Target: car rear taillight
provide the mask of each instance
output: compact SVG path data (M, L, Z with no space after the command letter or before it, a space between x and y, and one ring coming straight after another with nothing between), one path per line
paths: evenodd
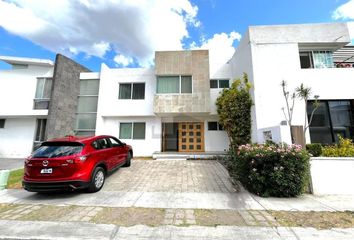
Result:
M75 158L75 163L81 163L85 161L86 161L86 160L88 157L88 155L85 155Z

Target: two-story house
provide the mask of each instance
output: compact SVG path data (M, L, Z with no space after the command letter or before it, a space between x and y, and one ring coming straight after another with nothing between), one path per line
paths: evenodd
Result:
M284 80L288 83L287 89L291 92L302 83L306 86L311 88L312 92L311 98L313 101L315 95L319 95L320 106L314 113L312 122L306 134L307 142L326 143L334 143L337 139L337 133L347 138L354 138L354 124L353 120L354 98L354 70L353 66L354 56L353 46L347 46L351 41L346 23L330 23L326 24L310 24L267 26L258 26L250 27L243 37L230 62L233 77L240 77L244 71L248 73L250 81L253 85L252 94L254 105L252 112L252 141L257 142L263 142L270 134L276 142L291 142L289 128L286 124L285 117L281 109L286 106L280 83ZM303 101L297 101L294 108L292 124L303 126L308 124L304 117L311 114L313 107L310 101L306 109Z
M117 69L111 69L103 64L100 73L81 73L81 82L94 81L99 82L99 92L92 101L98 102L97 111L89 110L90 102L84 107L85 111L78 111L79 121L77 130L79 134L92 134L95 130L95 134L111 134L132 145L136 156L150 156L155 152L221 152L228 149L228 139L226 133L218 123L215 104L215 100L219 90L229 86L230 76L224 76L220 79L210 79L209 66L209 55L207 50L197 50L193 51L170 51L156 52L154 69L133 68Z

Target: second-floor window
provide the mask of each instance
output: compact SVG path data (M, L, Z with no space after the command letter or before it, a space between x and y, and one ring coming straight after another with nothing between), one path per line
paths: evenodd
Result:
M302 51L299 53L300 57L301 68L333 68L334 66L333 55L332 51Z
M221 88L229 88L229 80L227 79L211 79L210 82L210 88L216 89Z
M119 86L119 94L118 98L121 99L144 99L145 97L145 83L120 83Z
M170 93L177 94L192 93L192 76L157 76L157 93L162 94L166 94Z
M52 83L52 79L50 78L38 78L37 81L37 83L35 95L35 99L50 99L51 89Z

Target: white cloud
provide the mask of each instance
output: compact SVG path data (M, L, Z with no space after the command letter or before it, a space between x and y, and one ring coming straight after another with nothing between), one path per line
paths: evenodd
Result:
M33 42L54 52L59 52L67 54L77 54L81 52L91 55L102 57L110 50L115 51L119 63L123 65L127 62L131 63L132 59L136 59L140 65L146 66L152 63L155 50L178 50L183 48L182 40L188 37L188 27L199 27L200 23L197 18L198 8L188 0L81 0L77 1L67 0L0 0L0 26L12 33L28 39Z
M344 4L343 4L340 6L333 12L332 17L333 19L338 20L340 19L345 20L354 20L354 0L351 0ZM348 26L350 37L352 40L352 44L354 41L354 21L350 21L349 23L348 21Z
M194 41L191 45L191 49L209 49L210 72L213 73L221 66L231 59L234 53L235 49L233 45L236 40L238 41L241 39L241 35L233 30L232 32L228 33L222 33L214 34L213 38L207 39L203 39L201 44L199 47Z
M346 20L353 19L354 19L354 0L351 0L344 4L343 4L336 9L333 14L332 17L337 20L340 19Z
M114 62L118 63L117 64L117 66L121 66L125 67L132 63L133 63L133 59L129 57L126 57L120 54L118 56L117 54L114 58Z

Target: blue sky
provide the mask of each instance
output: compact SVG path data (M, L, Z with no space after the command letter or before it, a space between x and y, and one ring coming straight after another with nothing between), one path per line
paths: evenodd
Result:
M247 1L239 0L230 1L222 0L177 0L173 1L161 0L79 0L75 1L65 0L0 0L0 55L50 59L54 60L56 52L64 54L94 71L99 71L102 62L111 67L134 67L141 66L148 67L153 64L153 55L155 50L170 50L202 48L208 48L216 61L227 61L248 26L253 25L261 25L328 22L337 21L354 21L354 0L299 0L295 1L285 0L251 0ZM6 68L6 64L0 63L0 68ZM352 33L354 28L354 24L351 24Z

